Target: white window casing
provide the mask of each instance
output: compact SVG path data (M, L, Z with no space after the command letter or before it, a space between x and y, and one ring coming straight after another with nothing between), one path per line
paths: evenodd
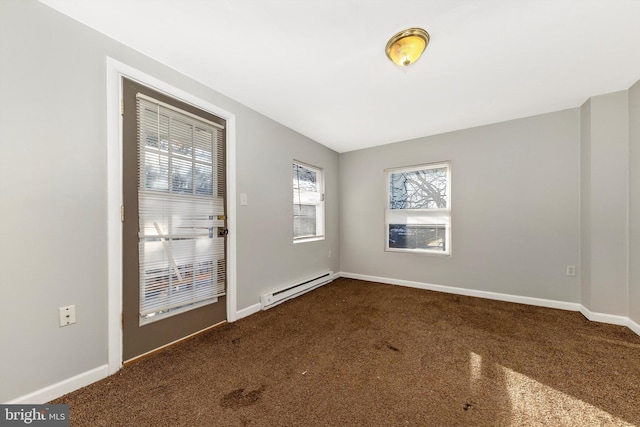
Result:
M293 193L293 242L298 243L324 239L325 229L324 186L324 174L322 169L294 160L292 172Z
M390 169L385 170L385 251L404 252L451 256L451 166L449 161L437 163Z

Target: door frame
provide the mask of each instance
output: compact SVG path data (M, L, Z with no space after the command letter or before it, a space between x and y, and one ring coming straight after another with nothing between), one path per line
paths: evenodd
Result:
M107 96L107 236L108 352L108 363L109 375L117 372L123 365L122 301L122 232L121 209L123 202L122 177L122 117L121 113L122 97L122 76L132 80L218 116L226 120L226 140L227 226L229 230L227 244L227 322L234 322L237 318L236 300L237 296L236 286L237 274L236 247L236 142L235 115L190 93L173 86L132 67L107 56L106 60Z

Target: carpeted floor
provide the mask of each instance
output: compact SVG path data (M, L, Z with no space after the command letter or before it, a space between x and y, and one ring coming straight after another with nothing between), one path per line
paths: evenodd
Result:
M210 331L127 366L114 375L52 402L70 404L72 426L519 426L640 426L640 338L627 328L590 322L578 313L466 297L342 278L272 309Z

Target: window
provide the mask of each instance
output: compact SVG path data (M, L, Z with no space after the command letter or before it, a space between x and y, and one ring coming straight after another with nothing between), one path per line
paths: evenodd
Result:
M298 242L314 240L320 240L324 238L324 190L323 173L321 169L295 161L293 163L293 237L294 243Z
M449 255L451 251L451 211L450 166L448 162L386 170L387 202L385 213L385 230L386 250L408 252Z

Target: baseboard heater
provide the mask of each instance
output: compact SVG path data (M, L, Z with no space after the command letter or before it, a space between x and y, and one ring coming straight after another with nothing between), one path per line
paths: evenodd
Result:
M311 290L328 283L333 280L333 272L331 271L311 279L306 280L281 290L261 296L260 298L261 304L261 309L264 310L275 306L287 300L298 296Z

